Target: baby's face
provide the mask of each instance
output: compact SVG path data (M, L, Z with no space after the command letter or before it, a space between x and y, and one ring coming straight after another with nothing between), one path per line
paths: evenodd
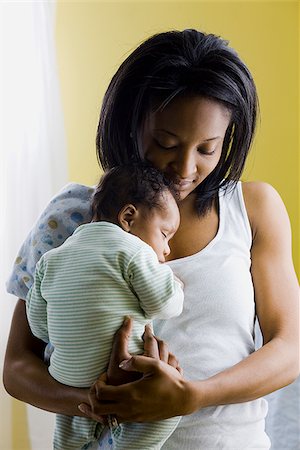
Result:
M179 226L180 220L180 216L177 204L171 193L168 191L162 195L162 208L155 208L151 210L146 210L142 211L144 207L139 207L140 212L142 212L135 221L133 226L130 231L133 234L137 236L153 248L157 255L160 262L165 262L166 256L170 254L169 241L174 235Z

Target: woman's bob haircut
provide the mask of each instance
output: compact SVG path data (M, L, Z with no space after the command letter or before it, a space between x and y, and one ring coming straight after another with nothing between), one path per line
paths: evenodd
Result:
M121 65L112 79L104 96L97 133L96 144L98 158L105 170L118 165L127 164L139 161L143 153L141 147L141 132L143 124L151 112L162 109L177 96L202 96L221 103L231 112L231 120L226 132L220 161L216 167L196 189L197 197L197 211L202 215L211 207L220 187L231 185L239 180L254 136L258 104L255 85L250 72L234 50L228 46L228 42L212 34L208 34L192 29L181 31L171 31L157 34L149 38L133 51Z

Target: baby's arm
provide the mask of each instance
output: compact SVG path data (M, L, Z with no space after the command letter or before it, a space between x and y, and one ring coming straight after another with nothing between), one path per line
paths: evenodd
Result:
M36 271L34 277L34 282L31 288L28 293L26 300L26 311L29 324L33 334L40 339L47 343L49 342L48 328L47 323L47 304L41 293L41 285L43 277L43 258L37 263Z
M154 251L149 247L143 247L132 259L129 264L127 271L129 282L133 290L139 299L141 307L145 313L146 317L150 319L166 319L180 315L182 311L184 298L182 282L175 277L170 267L164 264L160 264Z

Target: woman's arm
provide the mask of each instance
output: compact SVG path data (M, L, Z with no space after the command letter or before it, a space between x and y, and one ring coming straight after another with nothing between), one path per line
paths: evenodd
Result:
M82 416L84 415L78 410L78 404L88 401L88 389L82 389L70 387L59 383L50 376L46 365L43 360L43 356L45 345L42 341L33 336L29 327L26 315L26 306L25 301L19 299L16 305L12 321L11 327L4 364L3 379L5 388L9 394L18 399L42 409L57 413Z
M77 406L83 403L88 404L90 397L89 389L76 388L63 385L50 376L44 360L44 354L45 344L34 336L31 331L27 320L25 300L19 299L16 305L12 321L5 358L3 374L3 380L5 388L10 395L20 400L47 411L69 415L86 416ZM126 349L132 326L132 320L126 320L118 332L114 344L112 356L108 370L109 380L114 384L123 383L127 380L139 378L131 372L127 374L122 370L120 374L114 369L122 359L131 357ZM153 337L148 325L144 335L144 343L145 355L151 357L147 359L157 358L167 362L180 375L182 371L175 356L169 353L166 343Z
M189 382L178 377L177 373L161 361L149 360L137 356L131 359L127 365L126 370L139 370L145 375L136 382L116 387L108 386L102 381L98 382L93 402L93 411L94 415L115 414L119 421L143 421L158 420L177 415L187 414L208 406L245 402L261 397L294 381L299 373L299 320L298 285L291 258L291 235L289 221L284 205L275 190L266 184L258 183L245 183L244 192L246 205L253 232L252 261L252 272L257 312L264 339L264 346L236 365L206 380Z

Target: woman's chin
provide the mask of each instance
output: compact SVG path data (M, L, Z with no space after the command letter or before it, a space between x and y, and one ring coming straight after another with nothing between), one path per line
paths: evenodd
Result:
M194 190L190 191L184 190L182 190L177 192L177 200L179 203L185 200L190 199L193 197L194 197Z

